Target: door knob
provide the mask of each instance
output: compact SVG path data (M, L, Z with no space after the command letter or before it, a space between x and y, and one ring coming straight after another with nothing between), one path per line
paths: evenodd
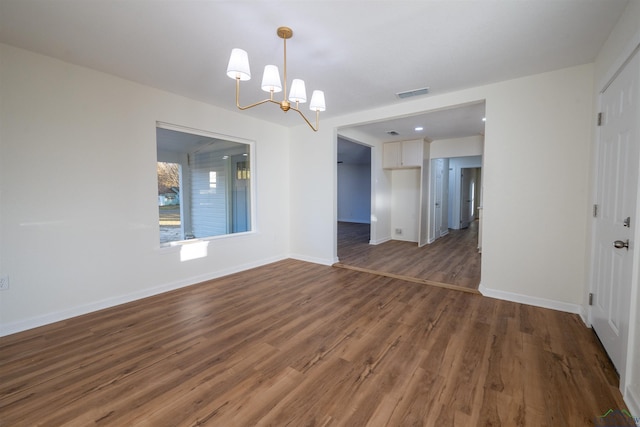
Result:
M629 247L629 241L628 239L625 241L617 240L613 242L614 247L619 249L626 248L628 251Z

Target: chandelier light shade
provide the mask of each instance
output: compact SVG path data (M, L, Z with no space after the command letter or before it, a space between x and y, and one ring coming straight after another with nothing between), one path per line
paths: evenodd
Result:
M310 109L313 111L325 111L325 105L324 92L319 90L314 90L312 94L311 100L310 103Z
M235 48L232 51L227 69L227 75L231 78L236 79L244 81L250 80L251 76L247 52L241 49Z
M289 101L299 103L306 103L307 99L306 98L306 90L304 81L300 79L293 79L291 86L291 89L289 95Z
M277 66L273 65L266 65L265 67L261 86L263 91L270 92L272 91L277 93L282 91L282 86L279 73Z
M247 52L242 49L234 48L231 53L227 69L227 76L236 80L236 106L242 111L266 103L273 103L279 105L284 112L291 110L296 111L315 132L319 128L319 112L326 110L324 92L320 90L313 90L309 108L316 113L315 127L299 109L299 105L307 102L306 90L304 81L300 79L293 79L289 93L287 93L287 71L286 40L292 37L293 31L287 27L278 27L277 32L278 36L283 39L284 45L283 85L281 81L278 67L274 65L265 65L261 86L262 90L270 93L270 98L245 106L241 106L239 101L240 93L240 81L250 80L251 76ZM282 101L274 100L274 93L284 92Z

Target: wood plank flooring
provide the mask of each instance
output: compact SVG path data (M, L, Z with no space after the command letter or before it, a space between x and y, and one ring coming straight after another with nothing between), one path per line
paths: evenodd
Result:
M338 222L338 257L340 261L337 266L346 266L398 277L402 276L408 280L417 279L426 283L451 285L462 288L477 290L480 282L481 255L477 250L478 226L477 221L472 223L468 229L458 230L450 230L449 234L428 245L419 248L416 243L393 240L377 245L369 245L369 224Z
M368 426L588 426L608 410L624 409L614 369L591 331L574 315L390 278L291 260L284 261L32 330L0 338L0 426Z

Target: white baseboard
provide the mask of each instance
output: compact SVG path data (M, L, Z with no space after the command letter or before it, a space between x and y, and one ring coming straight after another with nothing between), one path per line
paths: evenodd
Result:
M640 398L627 386L623 397L624 401L628 408L630 413L635 419L636 425L640 427Z
M285 259L287 257L274 257L221 270L208 274L194 276L177 281L163 284L150 288L89 303L63 310L49 313L14 322L3 324L0 328L0 337L24 331L49 324L108 308L156 295L166 292L200 283L272 263Z
M311 257L303 255L297 254L291 254L290 253L289 258L301 261L303 261L317 264L330 266L334 264L334 263L338 261L337 258L334 260L322 258Z
M381 239L375 240L371 240L370 239L369 244L374 245L376 245L384 243L389 241L392 240L390 237L386 237Z
M570 313L577 314L583 317L581 305L552 300L515 293L492 289L486 287L481 283L479 286L479 290L482 295L487 297L514 302L561 311Z
M581 318L585 325L589 328L593 327L592 326L590 322L589 317L588 307L586 306L580 306L580 312L579 314Z

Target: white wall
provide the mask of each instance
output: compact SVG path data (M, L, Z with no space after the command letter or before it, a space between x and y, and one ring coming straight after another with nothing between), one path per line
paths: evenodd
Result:
M593 65L585 65L440 95L433 95L323 121L319 133L310 133L303 125L292 129L291 163L294 171L308 164L305 159L316 158L305 178L291 184L291 252L304 259L333 260L336 252L335 221L336 129L347 128L351 125L486 100L486 126L484 154L484 210L482 284L487 294L512 299L525 299L529 302L579 312L585 288L585 232L588 214L588 190L589 146L593 116ZM315 227L308 227L300 219L310 212L318 221ZM550 244L558 241L566 241L574 249L568 252L564 246ZM314 192L304 192L304 188L315 188ZM327 177L332 177L334 183L327 183ZM514 244L514 234L520 237Z
M455 157L476 156L480 156L483 154L484 146L484 136L479 135L462 138L456 138L437 140L431 141L431 158L446 158Z
M371 167L372 173L372 202L371 225L371 236L370 243L375 244L380 244L391 239L391 211L392 207L391 196L392 187L391 176L391 171L382 168L382 144L372 146L372 163Z
M0 274L9 275L11 290L0 293L0 334L6 334L287 257L289 250L289 169L281 166L289 163L288 132L284 127L250 119L245 116L26 51L0 44L0 196ZM206 257L181 262L180 247L159 249L156 170L156 120L255 141L256 150L253 175L257 180L256 233L208 241ZM305 168L317 163L305 161Z
M620 20L608 38L595 61L595 83L592 92L595 96L596 106L599 99L598 95L635 48L640 44L640 0L631 0L628 5ZM640 251L635 250L632 290L630 329L630 339L628 348L626 372L621 380L623 395L631 413L636 416L640 416L640 277ZM635 220L634 224L640 224L640 208L638 208ZM589 249L585 257L589 262L591 259L591 252ZM636 241L640 234L640 230L636 228ZM595 172L591 176L592 187L595 177ZM595 156L592 156L592 165L595 161ZM592 152L595 154L595 144ZM593 224L589 224L592 230ZM640 193L638 199L640 203Z
M370 223L371 207L371 168L370 164L354 164L342 163L337 165L338 181L339 185L337 190L338 204L338 221L361 223Z

